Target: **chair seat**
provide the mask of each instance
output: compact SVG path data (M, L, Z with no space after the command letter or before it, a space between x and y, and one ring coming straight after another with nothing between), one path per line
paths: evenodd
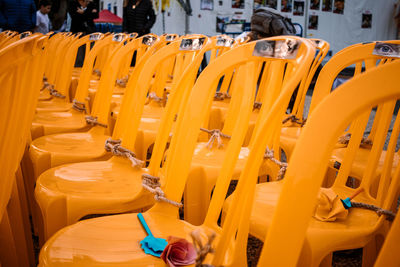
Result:
M30 152L32 154L36 152L41 153L46 152L51 154L51 167L53 167L68 163L78 162L101 159L108 154L104 148L104 143L109 136L103 135L104 130L93 128L87 132L70 133L49 135L38 138L31 143Z
M72 103L67 102L63 101L58 101L54 99L51 101L39 101L36 108L36 112L62 112L70 110L72 107Z
M34 139L41 136L46 135L58 133L67 132L83 131L90 128L90 125L86 124L85 115L78 112L73 111L69 112L50 112L36 113L32 123L32 138Z
M361 178L367 166L366 164L371 151L368 149L361 148L357 150L356 156L353 162L351 170L350 176L355 177ZM331 160L332 166L336 162L343 162L344 154L347 148L338 148L333 150ZM376 175L379 175L382 171L383 166L386 155L386 151L382 151L377 167L375 171ZM395 170L398 165L400 158L399 154L396 152L393 159L392 174L394 174Z
M124 214L122 215L109 216L82 221L74 225L64 228L51 238L44 246L40 254L39 266L71 266L72 264L84 266L92 266L96 265L107 266L167 266L160 258L145 254L141 248L139 242L146 237L145 232L138 219L136 214ZM184 221L171 217L150 211L143 214L146 221L154 236L165 238L172 236L180 237L192 242L190 234L194 229L198 228ZM218 235L216 239L213 243L216 244L218 240Z
M342 248L340 244L347 244L353 240L354 248L364 246L368 239L367 234L374 231L379 218L375 212L357 208L350 209L347 219L334 222L322 222L310 217L310 223L307 232L307 241L311 246L316 248L324 244L325 247L331 247L331 250L349 249L348 245ZM275 208L282 188L283 181L258 184L256 186L255 197L250 222L250 233L261 240L264 240L268 230L268 227L271 223ZM229 196L224 205L224 213L228 209L233 198ZM362 199L355 200L362 202ZM345 198L346 196L341 197Z
M39 95L38 100L39 101L47 101L53 98L52 94L51 96L48 90L42 90Z

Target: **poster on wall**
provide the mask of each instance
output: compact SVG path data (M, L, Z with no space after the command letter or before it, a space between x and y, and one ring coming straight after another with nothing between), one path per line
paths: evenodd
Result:
M203 10L211 10L212 12L214 4L214 0L201 0L200 5L200 9Z
M313 10L319 10L320 8L320 0L311 0L310 5L310 9Z
M292 0L281 0L281 12L292 12Z
M264 5L264 0L254 0L253 5L253 9L256 10Z
M318 15L309 15L308 28L309 29L314 30L318 30Z
M344 12L344 8L345 0L334 0L334 6L333 13L339 14L343 14Z
M219 15L217 15L216 20L216 32L222 32L223 28L225 23L228 23L230 19L229 15L225 15L221 14Z
M323 0L322 5L322 11L331 12L332 10L332 0Z
M298 16L303 16L304 14L304 1L298 1L294 0L293 13L293 15Z
M239 8L244 9L244 0L232 0L232 8Z
M364 12L362 15L362 23L361 28L371 28L372 26L372 14L369 12Z

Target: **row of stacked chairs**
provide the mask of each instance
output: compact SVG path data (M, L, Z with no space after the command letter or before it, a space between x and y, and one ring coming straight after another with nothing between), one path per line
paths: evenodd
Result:
M381 266L400 262L398 254L400 219L388 217L396 212L400 186L399 149L400 119L397 115L400 93L400 64L389 50L400 46L400 41L386 41L357 44L345 48L332 57L321 69L312 92L309 88L329 49L329 43L320 39L309 39L293 36L278 36L251 42L247 39L235 40L225 35L209 37L204 35L150 34L140 37L135 33L96 33L88 35L65 33L34 34L5 31L0 34L0 79L2 83L1 141L0 234L0 266L36 266L31 231L39 238L39 266L156 266L166 265L161 259L144 253L139 242L147 236L135 214L141 211L155 237L176 236L190 240L194 232L212 248L196 260L195 266L247 266L246 244L249 234L265 242L257 266L331 266L333 251L363 248L362 266ZM370 207L343 209L338 215L321 220L315 211L322 207L321 191L329 189L340 200L355 194L354 200ZM336 89L332 87L341 70L354 66L354 75ZM82 66L76 65L80 56L84 58ZM206 58L209 64L204 68L200 67Z

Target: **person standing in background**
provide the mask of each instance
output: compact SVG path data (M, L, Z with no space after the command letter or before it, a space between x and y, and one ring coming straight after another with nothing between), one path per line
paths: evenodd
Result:
M31 31L35 28L36 22L36 6L33 0L21 0L17 1L13 0L0 0L0 28L3 30L10 30L20 32Z
M71 26L70 31L74 33L81 32L85 34L89 34L95 32L94 19L98 18L99 14L96 4L89 0L71 0L68 5L68 12L71 17Z
M124 0L123 17L123 32L136 32L140 36L150 33L151 28L155 22L156 16L152 4L151 0Z
M36 20L36 25L35 32L39 32L43 34L45 34L49 32L50 28L50 21L48 15L51 9L51 2L48 0L41 0L39 4L39 9L36 14L37 19Z

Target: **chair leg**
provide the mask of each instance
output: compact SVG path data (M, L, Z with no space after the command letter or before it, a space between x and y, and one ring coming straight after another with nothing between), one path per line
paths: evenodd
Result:
M363 267L372 267L374 264L378 254L378 249L377 240L375 236L363 249L362 264Z
M332 265L332 261L333 253L329 253L328 255L324 257L319 266L322 267L331 267Z
M19 266L18 256L17 254L16 245L14 240L13 233L11 225L7 211L2 215L2 218L0 222L0 260L1 266Z

